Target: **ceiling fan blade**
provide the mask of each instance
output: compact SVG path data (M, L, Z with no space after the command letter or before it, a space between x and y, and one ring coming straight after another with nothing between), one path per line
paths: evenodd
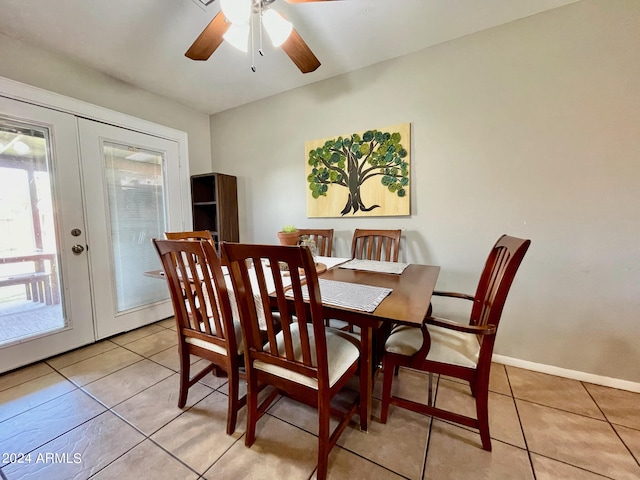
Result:
M320 62L299 34L294 28L289 37L281 46L284 51L304 74L315 71L321 64Z
M198 37L185 54L188 58L195 60L207 60L223 41L223 37L230 25L226 20L221 11L216 15Z

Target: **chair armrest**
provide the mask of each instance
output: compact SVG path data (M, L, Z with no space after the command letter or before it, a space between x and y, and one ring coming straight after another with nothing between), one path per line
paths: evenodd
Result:
M476 298L473 296L461 293L452 292L438 291L434 291L433 294L435 296L441 296L455 298L463 299L472 301Z
M465 325L442 318L429 316L425 318L425 323L462 332L483 335L492 335L496 333L496 327L493 325L480 326L470 325Z
M423 338L423 342L421 348L415 353L413 358L418 359L425 359L430 349L431 343L431 339L428 330L427 326L424 322L420 327Z

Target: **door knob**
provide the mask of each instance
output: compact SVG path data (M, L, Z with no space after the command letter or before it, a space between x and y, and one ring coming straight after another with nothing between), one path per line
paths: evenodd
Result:
M84 251L84 247L82 245L76 244L71 247L71 249L73 253L78 255L82 253Z

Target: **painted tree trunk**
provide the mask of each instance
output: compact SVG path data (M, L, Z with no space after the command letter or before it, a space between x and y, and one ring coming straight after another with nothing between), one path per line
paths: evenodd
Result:
M348 163L348 175L349 173L348 182L349 194L345 206L341 212L343 216L353 210L353 214L360 210L361 211L370 211L380 206L378 205L373 205L367 208L362 201L360 191L361 183L359 167L357 159L349 158Z

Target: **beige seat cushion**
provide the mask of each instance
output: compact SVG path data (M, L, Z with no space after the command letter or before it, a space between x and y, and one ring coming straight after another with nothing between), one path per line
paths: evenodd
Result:
M428 329L431 339L431 346L427 356L427 360L466 367L476 368L479 355L480 345L475 334L461 332L429 324ZM412 357L422 346L423 337L420 328L404 326L398 326L393 329L385 344L385 351Z
M238 356L244 353L243 336L236 303L232 302L231 304L232 308L234 331L236 339ZM215 324L212 319L213 318L213 314L211 310L211 302L207 301L206 309L209 319L209 323L212 333L216 335L216 331ZM220 347L208 344L206 341L199 340L200 343L210 345L212 348L200 344L195 342L191 342L187 340L187 343L191 343L213 351L219 351ZM222 322L222 312L220 309L217 291L214 287L214 292L218 313ZM208 294L205 288L204 293L205 298L208 298ZM204 326L201 322L201 331L205 332ZM187 311L190 313L189 305L186 303ZM198 299L196 299L196 304L199 305ZM228 295L232 295L231 291Z
M227 350L213 343L208 342L198 338L186 337L185 340L186 343L194 345L226 356L227 354ZM239 354L243 352L240 350Z
M342 337L345 332L338 332L331 329L325 329L326 335L328 365L329 383L332 387L359 357L359 351L356 345ZM281 367L256 360L253 364L255 368L313 388L318 390L318 384L317 380ZM300 335L297 323L291 326L291 332L294 346L295 358L302 361L302 352L300 346ZM316 356L314 334L312 325L307 323L307 329L312 352L313 365L316 366ZM283 356L285 351L283 333L279 332L276 337L279 352ZM263 348L268 351L268 344Z

